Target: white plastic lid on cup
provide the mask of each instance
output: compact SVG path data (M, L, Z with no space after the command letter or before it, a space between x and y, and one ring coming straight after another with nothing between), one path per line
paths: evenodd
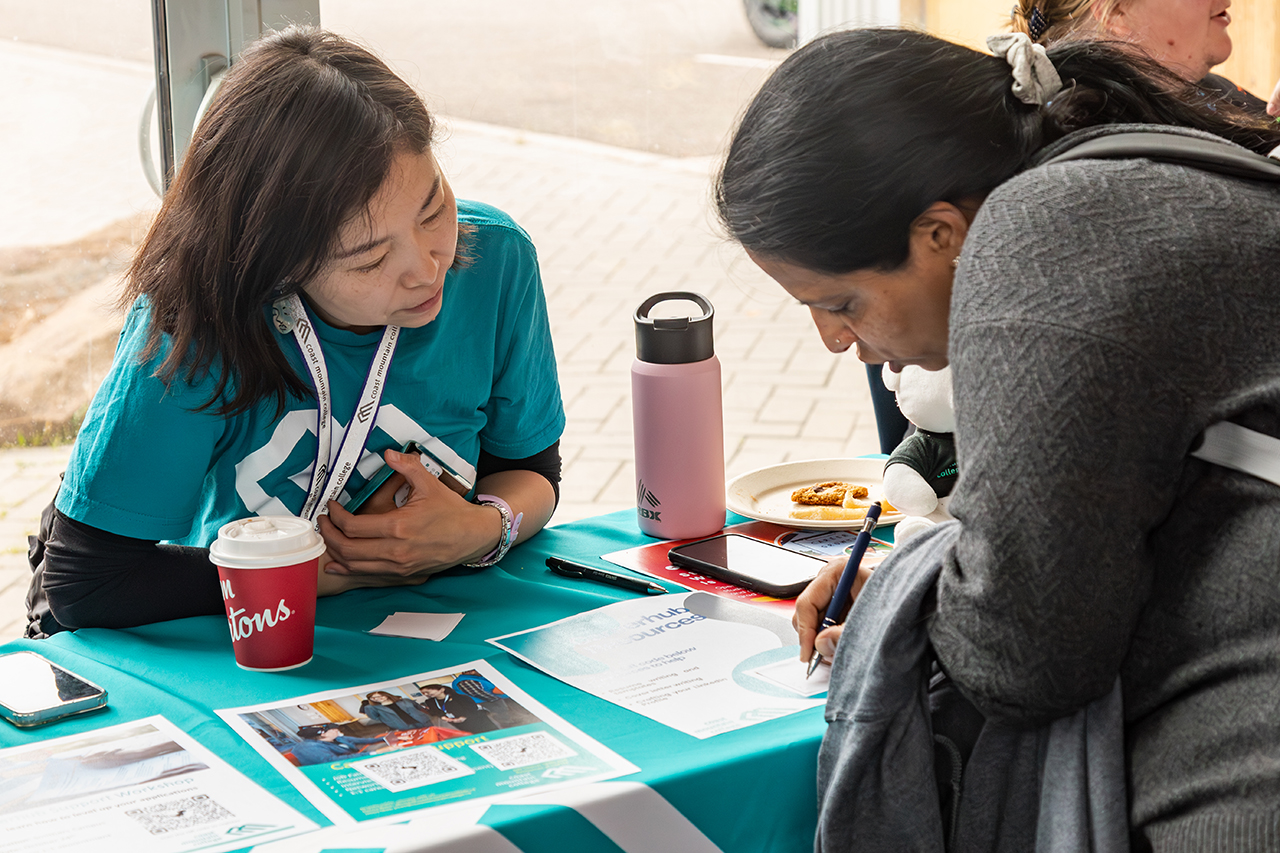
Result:
M292 516L261 516L229 522L220 529L217 540L210 546L210 559L215 564L226 568L241 569L270 568L297 564L320 556L326 549L325 543L308 520Z

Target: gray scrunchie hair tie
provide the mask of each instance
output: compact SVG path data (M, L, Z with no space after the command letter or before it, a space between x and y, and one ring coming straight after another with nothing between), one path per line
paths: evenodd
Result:
M1013 78L1012 92L1021 102L1032 105L1044 105L1064 88L1061 79L1042 45L1036 44L1024 33L993 35L987 39L987 45L994 55L1005 59L1011 67Z

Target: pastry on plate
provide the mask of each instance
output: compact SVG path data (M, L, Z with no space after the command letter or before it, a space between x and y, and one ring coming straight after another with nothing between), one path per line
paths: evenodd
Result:
M797 489L791 493L791 502L812 506L829 506L840 507L865 506L854 501L864 501L869 495L867 487L840 481L826 481Z
M852 507L848 508L841 506L820 505L818 506L803 506L792 509L789 514L791 518L802 520L833 521L861 521L866 515L869 507Z

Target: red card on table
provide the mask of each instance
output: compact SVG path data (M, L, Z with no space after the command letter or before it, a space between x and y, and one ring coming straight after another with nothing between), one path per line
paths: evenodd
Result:
M691 540L670 540L622 550L602 555L602 559L623 567L649 575L659 580L673 582L691 590L701 591L783 612L789 615L794 609L795 599L777 599L670 564L667 555L670 549ZM752 521L726 527L723 532L742 534L801 553L828 558L846 553L856 537L856 533L846 531L802 530L768 522ZM892 544L872 537L861 565L871 568L885 559L892 548Z

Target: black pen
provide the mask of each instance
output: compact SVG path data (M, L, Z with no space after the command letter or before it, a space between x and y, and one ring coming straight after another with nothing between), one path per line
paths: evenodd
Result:
M632 577L613 573L601 569L573 563L554 557L548 557L545 562L549 569L554 573L567 577L591 579L619 587L648 594L666 594L667 590L658 584Z
M828 605L818 630L819 632L840 623L841 613L847 603L862 560L882 510L882 505L877 502L869 508L861 529L855 540L831 601ZM815 650L806 674L806 679L811 676L823 659L822 655Z

